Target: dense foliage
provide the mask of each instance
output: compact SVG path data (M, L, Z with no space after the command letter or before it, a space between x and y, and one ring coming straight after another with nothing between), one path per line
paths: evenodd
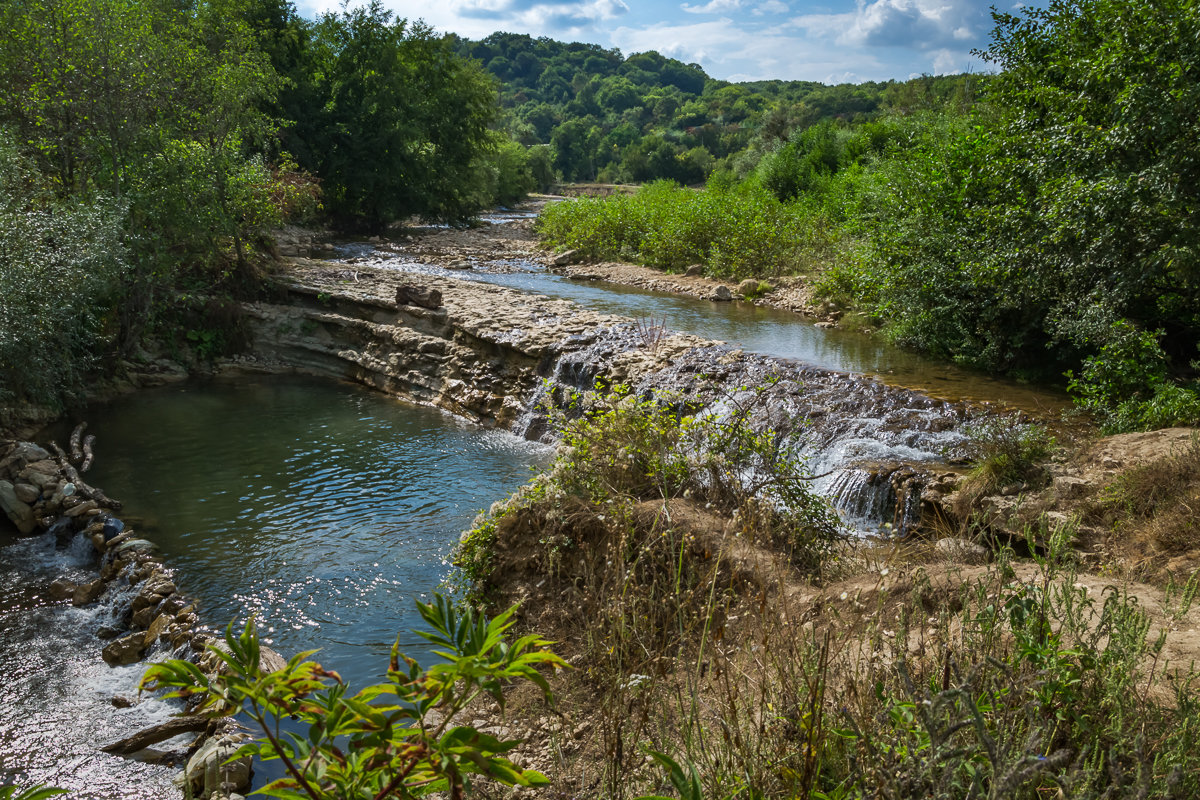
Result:
M521 144L551 144L555 167L565 181L643 182L666 178L682 184L702 184L714 170L743 169L795 129L823 120L869 118L885 107L908 108L932 102L943 103L960 92L955 78L923 78L918 81L830 85L804 81L764 81L736 84L709 78L699 65L683 63L652 51L628 56L593 44L565 43L518 34L496 33L480 41L460 40L458 52L478 60L500 83L508 133Z
M498 111L492 80L476 65L453 54L452 41L393 17L378 4L304 21L290 4L276 0L207 0L183 5L155 0L19 0L0 4L0 83L6 100L0 108L0 217L0 407L29 402L53 407L73 400L92 365L137 355L148 334L176 349L201 340L205 358L237 343L231 299L258 291L269 245L268 231L290 218L311 219L322 207L339 228L375 230L409 215L457 221L500 199L511 200L533 187L529 157L492 128Z
M998 15L987 57L1002 71L977 83L965 78L916 114L911 103L869 121L827 121L795 125L782 141L745 154L741 163L755 165L741 184L731 189L735 176L718 175L705 193L671 193L652 187L640 196L552 209L540 227L548 242L673 269L698 260L715 276L807 272L824 261L821 291L871 313L892 340L971 366L1041 380L1067 379L1081 406L1097 413L1111 431L1200 421L1200 389L1195 378L1200 337L1200 268L1196 253L1199 174L1195 146L1200 109L1200 13L1194 4L1087 0ZM761 220L770 208L769 236L738 237L739 229L763 230L755 221L729 227L729 219ZM631 226L613 224L628 216L638 221Z

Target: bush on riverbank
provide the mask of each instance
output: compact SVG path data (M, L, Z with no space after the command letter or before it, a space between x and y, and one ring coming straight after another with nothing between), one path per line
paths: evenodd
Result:
M81 387L84 374L104 353L114 326L121 282L129 269L129 252L122 239L123 209L119 203L100 198L89 202L56 199L29 160L22 156L9 137L0 130L0 408L14 402L36 401L59 408Z
M624 260L679 273L692 264L701 264L710 276L736 278L787 274L829 257L834 243L825 234L827 228L818 213L782 203L762 187L747 186L724 189L715 186L700 193L667 182L655 182L630 195L617 195L602 199L579 199L547 206L539 218L536 228L544 243L566 249L576 249L594 259Z
M773 543L799 568L816 575L844 533L828 504L811 490L806 464L795 451L799 423L773 416L760 416L766 411L760 391L732 397L711 412L688 407L687 398L663 395L641 400L618 386L612 392L582 396L574 401L583 414L568 422L560 418L562 446L554 463L505 503L478 519L459 547L455 559L469 581L484 589L494 568L494 545L500 529L528 523L523 517L531 510L541 515L549 506L560 506L568 528L575 515L597 529L620 536L623 522L639 503L687 499L713 509L735 521L749 539ZM569 534L546 539L548 561L567 557L577 544Z

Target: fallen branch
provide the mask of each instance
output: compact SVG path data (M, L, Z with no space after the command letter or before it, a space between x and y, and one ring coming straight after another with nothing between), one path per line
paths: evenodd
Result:
M88 471L92 464L94 456L92 446L95 440L95 436L90 434L83 438L82 447L84 457L83 461L79 468L79 472L83 473Z
M75 427L70 436L69 440L70 454L70 462L77 463L83 460L84 456L80 443L82 434L87 426L87 422L81 422Z
M181 734L206 730L212 721L208 717L198 716L183 716L169 719L168 721L142 730L126 738L101 747L101 751L124 756L131 755L149 746L175 737Z
M114 510L120 510L122 506L120 502L111 499L104 492L89 485L81 479L78 472L69 462L65 453L55 441L50 445L56 456L56 460L64 476L75 485L76 494L86 499L95 500L98 504Z

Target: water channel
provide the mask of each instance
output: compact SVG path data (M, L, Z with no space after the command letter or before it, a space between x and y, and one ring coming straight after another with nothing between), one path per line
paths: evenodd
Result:
M400 402L355 386L299 377L276 376L191 383L144 392L89 410L90 429L97 432L96 464L87 479L125 501L123 520L158 544L182 591L198 600L205 620L218 625L254 613L261 621L265 640L285 655L321 647L320 661L357 686L381 680L397 633L406 652L424 652L424 642L408 632L419 624L413 601L435 591L450 572L446 559L458 535L479 511L529 479L529 468L548 459L550 449L499 431L483 432L441 412ZM80 539L66 550L56 549L52 534L0 546L0 671L18 679L0 684L0 775L61 785L89 798L161 798L175 796L170 769L108 756L94 749L162 719L173 709L153 701L118 710L109 705L113 695L134 696L143 665L109 669L100 658L96 630L111 611L114 597L86 610L50 602L47 584L62 574L86 576L90 546ZM65 440L66 428L58 425L44 436Z

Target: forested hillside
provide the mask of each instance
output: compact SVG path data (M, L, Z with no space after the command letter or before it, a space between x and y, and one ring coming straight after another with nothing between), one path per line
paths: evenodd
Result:
M924 77L918 81L828 85L805 81L764 81L736 84L709 78L698 64L686 64L653 52L624 55L592 44L562 42L499 32L480 41L459 40L457 51L479 61L500 83L507 132L525 146L548 145L543 154L561 178L568 181L643 182L665 178L684 184L703 183L712 171L733 170L745 172L761 149L786 139L795 129L834 119L845 122L869 119L884 109L970 101L961 79Z

